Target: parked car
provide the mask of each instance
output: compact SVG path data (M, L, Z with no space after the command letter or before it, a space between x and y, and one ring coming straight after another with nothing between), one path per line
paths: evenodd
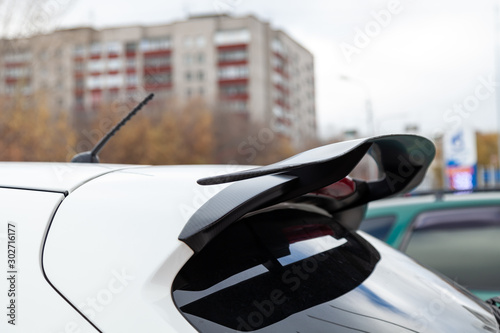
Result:
M471 290L482 299L487 299L500 294L500 241L500 192L497 190L468 193L460 192L438 192L399 198L381 200L370 204L366 217L360 228L400 250L424 264L444 274L453 280Z
M433 144L420 136L393 135L345 142L317 148L272 165L257 168L239 167L228 172L229 166L136 166L77 163L0 163L0 198L1 256L6 277L0 280L2 307L1 332L273 332L500 332L498 308L475 297L458 285L427 270L408 257L365 233L356 231L362 219L367 202L409 190L421 181L434 154ZM372 152L386 178L370 183L344 178L368 151ZM406 164L401 173L401 160Z

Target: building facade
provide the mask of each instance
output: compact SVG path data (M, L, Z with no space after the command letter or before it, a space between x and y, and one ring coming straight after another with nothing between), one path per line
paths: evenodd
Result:
M68 29L20 40L0 40L0 68L2 72L0 83L0 93L5 96L43 94L47 96L52 109L69 110L73 112L88 112L105 103L112 103L140 93L152 92L156 94L155 100L174 98L182 102L201 97L209 106L243 114L253 121L269 126L272 130L290 137L294 146L298 147L309 139L316 139L315 87L314 82L314 60L312 54L284 32L272 29L269 24L253 16L235 17L224 15L193 16L186 20L158 26L130 26L97 30L90 28Z

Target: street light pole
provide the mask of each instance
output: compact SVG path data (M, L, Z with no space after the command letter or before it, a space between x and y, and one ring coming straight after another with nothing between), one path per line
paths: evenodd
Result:
M495 57L494 61L495 65L495 80L497 83L500 82L500 16L500 9L498 0L494 0L495 2L494 18L495 22L495 32L494 36L495 40ZM495 92L496 98L495 102L496 106L497 122L497 169L500 169L500 89L497 88Z
M346 81L354 82L358 84L363 88L365 95L365 110L366 114L367 128L368 136L375 136L375 126L373 112L371 97L370 92L368 86L364 81L344 75L340 75L340 79ZM379 178L379 169L376 163L368 164L368 180L372 181Z
M361 86L364 91L365 97L365 110L366 114L367 128L368 136L372 136L375 135L375 130L374 121L373 110L370 92L366 83L356 78L354 78L344 75L340 75L340 79L346 81L354 82Z
M366 112L367 116L367 124L370 137L371 136L375 135L375 131L374 118L372 105L371 98L367 95L365 103Z

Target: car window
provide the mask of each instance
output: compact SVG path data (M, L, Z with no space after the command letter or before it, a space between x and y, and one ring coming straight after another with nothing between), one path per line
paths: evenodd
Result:
M373 236L381 240L385 241L392 227L395 222L396 218L394 215L384 216L364 219L358 229L364 231Z
M442 273L468 288L476 290L500 290L500 267L498 260L500 253L500 207L482 207L480 208L471 208L430 212L420 215L415 221L412 232L407 236L403 246L407 254L422 263Z
M346 230L331 218L319 214L291 209L287 209L252 216L228 228L191 259L178 274L173 285L173 295L176 305L191 323L201 332L220 332L228 330L270 332L290 332L305 316L295 315L309 309L317 313L331 311L331 307L326 304L356 288L371 274L380 257L377 251L359 236ZM310 331L316 331L314 325L326 325L321 320L309 325Z

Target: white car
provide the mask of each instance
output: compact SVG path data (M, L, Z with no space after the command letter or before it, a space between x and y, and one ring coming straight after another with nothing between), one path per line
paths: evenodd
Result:
M499 332L497 308L474 297L460 287L425 269L409 258L366 234L355 231L364 214L366 202L411 189L420 182L434 154L434 146L421 136L393 135L345 142L317 148L272 165L258 168L221 166L135 166L71 163L0 163L0 260L4 275L0 283L0 301L3 311L0 332L47 333L80 332L353 332ZM382 170L380 180L370 183L344 178L369 150Z

